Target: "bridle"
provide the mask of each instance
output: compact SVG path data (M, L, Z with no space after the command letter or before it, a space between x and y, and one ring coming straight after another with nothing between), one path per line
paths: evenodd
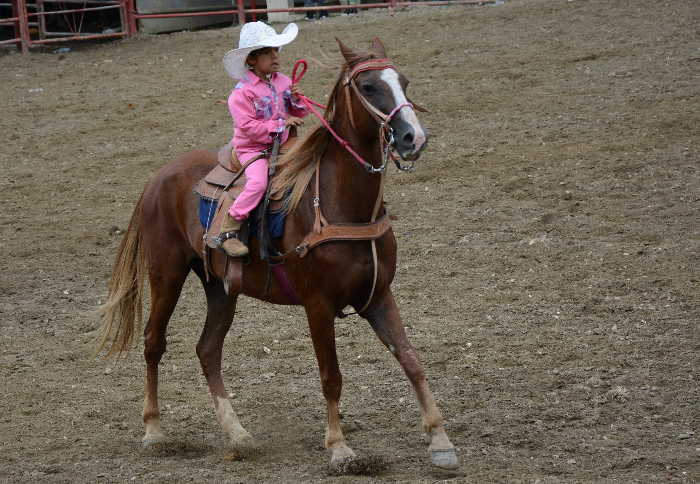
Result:
M343 81L345 89L346 108L352 129L358 131L355 122L350 93L352 90L366 110L379 125L378 139L380 140L380 150L382 157L380 166L376 167L362 158L350 145L333 130L329 123L313 106L327 107L301 95L302 101L334 137L365 169L368 173L373 174L384 173L389 158L393 160L399 170L409 172L414 171L414 164L413 160L409 165L402 165L399 158L395 153L395 139L393 133L393 129L390 124L395 115L404 107L414 107L412 103L406 101L394 107L390 113L386 114L374 107L361 92L356 83L356 76L365 71L375 70L396 69L388 59L370 59L358 63L346 71ZM293 83L299 82L307 70L307 62L302 59L295 63L292 74ZM301 72L297 73L298 67L302 68Z
M374 70L396 69L388 59L371 59L358 63L346 73L343 83L346 89L345 96L347 108L351 125L357 132L350 95L351 88L366 110L375 120L379 125L378 137L380 141L380 150L382 154L382 164L379 168L366 169L371 173L378 173L384 170L390 156L394 161L398 169L405 171L413 171L414 161L408 166L401 165L398 157L394 154L395 142L392 128L390 124L395 115L403 108L407 106L413 108L413 104L407 101L396 106L389 114L385 114L370 103L357 86L356 79L357 75L363 72Z

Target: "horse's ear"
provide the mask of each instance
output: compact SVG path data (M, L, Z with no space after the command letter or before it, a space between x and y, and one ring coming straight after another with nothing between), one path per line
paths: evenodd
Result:
M343 56L347 62L353 62L351 61L357 57L357 55L352 48L350 48L343 44L341 40L336 37L335 38L339 46L341 52Z
M372 41L371 48L378 54L383 58L386 58L385 48L381 40L377 37L375 37Z

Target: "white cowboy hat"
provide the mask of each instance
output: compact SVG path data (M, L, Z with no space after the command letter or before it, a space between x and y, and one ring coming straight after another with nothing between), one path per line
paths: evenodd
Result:
M244 23L240 32L239 47L229 51L224 55L223 62L226 72L234 79L243 79L248 71L245 61L249 53L257 49L268 47L279 47L288 44L294 40L298 33L298 27L295 23L291 23L286 26L281 34L277 34L274 28L260 21Z

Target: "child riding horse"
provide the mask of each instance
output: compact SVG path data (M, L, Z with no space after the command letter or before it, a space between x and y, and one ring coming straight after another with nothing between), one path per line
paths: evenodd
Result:
M393 148L405 160L417 160L426 142L426 135L405 95L407 81L386 57L382 43L375 38L371 52L359 53L339 43L345 62L329 100L324 123L297 144L281 161L280 171L273 181L275 188L291 195L284 235L277 244L298 302L294 301L269 274L269 266L251 249L250 263L243 266L243 284L239 293L278 304L301 304L305 309L327 407L325 445L331 454L331 465L341 465L356 456L347 444L340 425L339 404L342 382L336 354L334 323L336 316L349 304L369 323L379 338L399 362L414 388L420 407L422 427L430 442L428 450L433 465L451 470L459 465L455 450L443 427L443 421L414 348L410 345L390 286L396 270L396 242L382 202L386 162ZM147 365L143 418L146 430L144 444L163 439L157 391L159 363L166 347L166 328L188 273L193 270L201 279L207 299L207 317L196 350L223 430L238 449L254 444L252 436L243 428L232 407L221 374L222 345L233 319L238 293L227 294L221 279L207 277L202 259L204 230L199 221L198 202L192 188L218 161L215 153L203 150L188 153L162 168L144 189L120 247L109 288L109 299L103 307L103 347L111 340L109 354L128 350L141 315L142 280L149 277L151 296L150 314L144 332L144 354ZM316 245L301 241L317 241L335 227L374 227L383 219L384 229L358 240L326 238Z

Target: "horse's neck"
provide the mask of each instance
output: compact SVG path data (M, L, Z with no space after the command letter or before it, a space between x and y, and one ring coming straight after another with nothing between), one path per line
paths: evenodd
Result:
M328 147L320 165L320 179L321 205L324 216L332 223L366 223L370 221L381 187L381 174L369 174L365 168L352 157L345 148L333 140ZM343 139L347 140L355 151L366 161L375 165L381 162L381 155L377 136L367 136L367 132L358 136L348 122L337 124L337 132Z

